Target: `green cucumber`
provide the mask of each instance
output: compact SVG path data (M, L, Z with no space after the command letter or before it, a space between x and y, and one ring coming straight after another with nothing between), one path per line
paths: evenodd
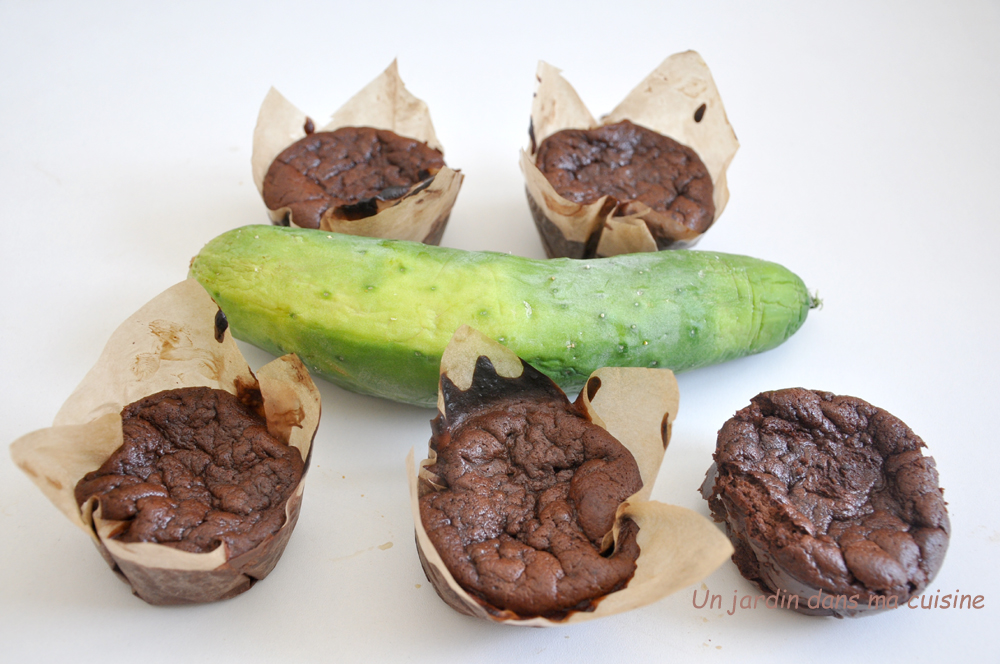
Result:
M295 352L313 372L349 390L425 406L436 404L440 357L456 328L466 323L503 344L572 393L580 389L593 370L605 366L661 367L681 371L772 349L800 328L813 301L801 280L782 266L744 256L682 250L626 255L600 259L529 259L500 253L464 251L416 243L272 226L250 226L230 231L210 241L192 261L190 274L206 288L225 314L236 337L276 354Z

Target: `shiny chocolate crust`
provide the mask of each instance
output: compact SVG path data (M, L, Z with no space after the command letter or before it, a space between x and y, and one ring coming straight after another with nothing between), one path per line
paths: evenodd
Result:
M123 542L155 542L198 554L210 551L224 541L230 559L249 551L284 526L286 502L301 479L304 467L300 452L269 434L264 418L229 392L205 387L189 387L155 393L126 406L122 412L123 443L98 470L89 473L76 485L75 496L79 505L96 496L101 506L103 519L125 521L125 527L116 537Z
M334 131L310 133L281 152L270 165L263 182L263 195L266 206L271 210L289 209L293 224L305 228L320 228L322 219L328 215L338 219L358 219L374 215L384 206L404 196L421 183L429 184L433 177L445 164L441 152L413 139L402 137L390 131L363 127L343 127Z
M628 520L613 551L602 551L606 535L612 530L618 505L642 487L638 467L630 452L602 428L594 424L549 379L526 364L523 376L513 379L498 377L487 357L478 358L471 390L463 392L442 375L442 391L449 407L433 421L432 449L436 450L436 462L426 469L433 474L438 489L420 497L420 516L428 536L456 581L494 614L561 619L570 612L592 610L600 598L625 586L635 571L638 526Z
M736 550L733 558L742 575L768 593L787 593L791 607L797 594L797 611L813 615L856 616L886 607L901 606L924 590L937 573L947 549L950 525L933 458L922 455L923 441L894 416L857 398L797 388L759 394L720 429L713 464L701 489L716 520L725 522L727 533Z
M714 221L713 183L705 165L694 151L670 138L624 120L618 123L587 130L563 130L546 137L538 148L535 164L560 196L575 203L590 204L608 195L618 203L638 201L698 233L705 232ZM647 219L647 225L659 248L665 248L674 242L661 225Z

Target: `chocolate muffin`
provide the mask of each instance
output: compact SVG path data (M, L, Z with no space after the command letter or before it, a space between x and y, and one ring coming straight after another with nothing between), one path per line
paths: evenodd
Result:
M606 545L619 505L643 486L638 467L630 452L602 428L590 422L583 408L571 403L551 380L525 363L523 374L516 378L499 377L489 359L482 355L475 364L473 387L464 393L444 374L440 380L445 409L432 423L431 447L436 453L436 463L427 467L436 488L419 499L420 518L431 542L458 583L495 615L560 619L572 611L592 611L600 598L625 586L635 571L640 546L636 543L637 524L627 521L614 548Z
M281 152L270 165L264 179L262 192L266 206L271 210L289 209L284 221L305 228L320 228L322 219L327 216L337 219L355 220L371 216L421 186L428 186L436 173L445 166L442 153L420 141L400 136L391 131L364 127L344 127L328 132L311 132L311 123L307 123L307 135Z
M933 458L922 455L923 441L896 417L857 398L795 388L759 394L720 429L713 464L701 489L715 519L723 522L736 553L732 556L742 575L770 594L788 595L783 605L811 615L857 616L878 609L900 606L925 589L942 565L951 529Z
M154 542L196 553L206 553L225 542L229 558L234 558L254 548L285 525L285 504L303 476L304 464L299 450L283 443L268 432L265 419L229 392L205 387L188 387L155 393L126 406L122 412L123 443L100 468L82 477L74 491L79 505L95 496L100 502L103 519L126 522L117 539L126 542Z
M694 150L647 128L624 121L588 130L562 130L549 136L538 146L535 164L560 196L575 203L590 204L607 195L622 213L629 213L628 203L639 202L698 234L704 232L714 221L713 183L707 168ZM674 241L663 222L646 218L646 223L659 249L668 248Z

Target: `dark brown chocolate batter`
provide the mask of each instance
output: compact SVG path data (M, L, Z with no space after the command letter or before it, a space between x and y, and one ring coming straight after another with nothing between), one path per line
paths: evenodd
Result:
M77 485L74 493L79 504L97 495L105 519L130 521L118 538L126 542L156 542L192 552L208 552L225 541L231 559L254 548L285 523L285 504L301 479L304 465L299 451L268 434L265 420L228 392L203 386L165 391L142 398L122 410L124 442L99 469L87 474Z
M922 455L923 442L903 422L885 411L856 398L796 388L762 393L724 425L719 434L714 461L702 489L715 519L724 523L736 550L733 558L743 575L771 594L779 590L797 596L800 612L822 615L856 615L872 608L902 604L925 588L939 570L948 544L950 525L933 459ZM809 597L817 597L820 590L827 595L846 599L837 606L808 606ZM853 596L856 606L847 603Z
M379 202L399 199L418 183L427 181L445 165L441 152L413 139L402 137L390 131L363 127L343 127L331 132L316 132L308 135L284 150L271 164L263 182L263 195L266 206L272 210L288 207L295 225L305 228L319 228L323 217L329 214L341 219L357 219L376 214Z
M536 165L560 195L575 203L590 204L607 195L619 202L640 201L654 210L665 214L692 230L703 232L712 224L715 214L712 180L705 165L693 150L667 137L627 121L588 130L564 130L551 135L542 142L537 151ZM658 242L665 238L661 228L647 221L650 231Z
M612 528L618 505L643 486L636 463L630 452L602 428L591 423L563 394L560 401L530 387L525 397L506 396L462 419L448 431L440 415L434 422L432 444L438 452L437 462L428 469L439 477L445 489L429 493L420 499L421 518L429 537L458 583L496 609L512 611L520 617L540 616L558 618L573 610L592 610L599 598L624 586L632 576L639 550L635 540L637 525L628 521L614 552L601 553L602 539ZM493 367L486 358L480 358L474 392L496 394L481 376Z

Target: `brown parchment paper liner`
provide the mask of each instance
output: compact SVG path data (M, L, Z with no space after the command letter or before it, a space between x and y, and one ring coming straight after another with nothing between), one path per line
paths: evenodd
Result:
M627 120L667 136L695 150L708 169L714 185L715 221L721 216L728 200L726 171L739 146L708 67L697 52L689 51L670 56L641 82L613 111L596 122L573 88L560 74L560 70L542 61L537 68L537 85L531 113L532 142L528 150L521 150L520 166L525 178L528 201L548 257L584 258L657 250L657 245L644 220L666 224L672 239L669 249L692 247L702 235L639 202L620 204L606 196L588 205L571 202L558 194L535 164L537 146L551 134L566 129L590 129Z
M404 196L390 201L378 201L379 211L376 215L356 220L342 220L325 216L321 222L321 230L357 235L439 244L463 180L463 174L446 166L439 171L428 186L416 185ZM348 126L362 126L389 130L399 135L426 143L430 147L444 151L435 133L426 103L415 97L404 87L395 59L389 67L335 112L328 123L316 131L329 131ZM272 87L262 103L254 133L252 159L253 179L263 197L263 182L271 163L284 149L306 136L305 125L307 116ZM286 206L277 210L267 210L272 223L297 226Z
M426 469L436 461L434 451L416 467L412 448L406 460L417 551L426 575L444 601L458 612L494 622L526 626L545 626L581 622L645 606L708 576L732 555L731 543L709 519L685 508L648 500L669 440L671 425L678 409L679 394L675 378L670 370L638 368L604 368L594 372L580 396L593 422L611 432L636 457L644 487L619 507L612 536L617 541L619 529L626 518L635 521L640 528L637 538L640 549L637 568L627 587L602 598L593 612L576 611L559 621L539 617L523 619L509 611L488 610L482 601L466 592L454 579L431 542L423 526L419 510L419 497L440 488L436 477ZM441 369L463 392L470 388L475 364L480 355L488 357L499 375L510 378L519 377L523 371L520 359L512 351L465 325L457 331L442 356ZM439 389L439 413L445 413L443 395Z
M262 400L269 432L299 449L308 469L310 449L320 418L320 396L305 367L294 354L281 357L262 367L255 378L227 329L221 331L221 341L216 341L216 305L196 280L186 280L166 290L134 314L113 333L99 359L59 411L53 427L27 434L10 445L13 459L62 513L88 534L113 571L132 587L133 593L152 604L180 604L223 600L245 591L271 571L285 547L298 517L306 473L286 504L286 521L280 530L252 550L228 561L225 544L208 553L192 553L155 543L122 543L112 538L124 523L102 519L96 497L78 508L74 495L75 484L87 473L99 467L122 442L121 409L128 404L158 391L183 387L207 386Z

